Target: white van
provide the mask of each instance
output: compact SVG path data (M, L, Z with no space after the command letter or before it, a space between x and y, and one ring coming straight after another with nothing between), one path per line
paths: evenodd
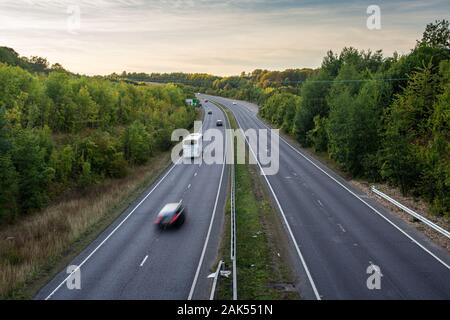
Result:
M193 158L200 157L202 154L202 134L198 133L192 133L194 134L190 134L183 139L183 157L186 158Z

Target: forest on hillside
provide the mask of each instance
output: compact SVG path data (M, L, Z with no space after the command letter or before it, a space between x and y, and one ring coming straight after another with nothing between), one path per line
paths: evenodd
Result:
M450 32L448 20L428 24L422 37L408 55L385 57L380 50L375 52L345 48L338 54L329 51L324 59L320 68L305 81L297 85L298 93L281 88L265 88L255 86L252 100L260 104L260 116L295 137L304 146L326 153L346 171L355 177L360 177L373 181L385 181L394 186L399 187L403 194L421 197L430 203L433 213L450 218ZM251 96L244 91L240 94L232 93L232 97Z
M402 55L395 53L388 58L380 51L360 50L348 46L339 53L328 51L319 69L293 69L282 71L257 70L232 77L217 77L205 75L179 74L166 74L147 78L183 83L196 91L255 102L260 105L260 116L276 127L293 136L305 147L310 147L319 152L324 152L344 170L352 175L374 182L382 181L399 188L403 194L422 198L429 202L434 213L450 218L450 30L448 21L441 20L427 25L422 37L408 54ZM134 79L135 75L124 73L125 77Z
M260 116L294 137L304 146L326 154L351 175L373 181L383 181L399 188L404 194L422 198L429 202L434 213L450 218L450 29L448 20L441 20L427 25L422 37L408 54L385 57L381 50L373 52L347 47L337 54L329 50L318 69L290 69L282 71L257 70L230 77L221 77L204 74L171 73L163 74L129 73L115 74L105 77L87 77L72 74L56 63L50 67L46 59L38 57L22 58L11 48L0 48L0 222L10 221L46 206L51 200L68 190L81 190L108 177L120 177L126 175L129 166L145 163L152 154L170 147L170 133L174 128L189 127L196 115L194 110L184 104L184 99L194 91L251 101L260 104ZM179 83L160 86L133 85L133 82Z
M105 179L125 176L130 166L144 164L153 154L169 149L172 143L169 139L174 128L190 128L197 114L193 107L185 106L185 99L188 93L177 85L151 86L138 86L120 81L112 81L99 77L87 77L70 74L57 64L49 68L47 61L42 58L23 59L11 48L0 48L0 223L10 222L21 216L41 209L66 191L75 190L82 192L87 187L100 183Z

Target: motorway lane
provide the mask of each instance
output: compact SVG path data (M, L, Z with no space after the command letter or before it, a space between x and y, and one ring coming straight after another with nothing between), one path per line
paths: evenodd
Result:
M146 191L145 195L159 183L152 193L129 215L135 204L126 211L75 259L69 265L78 265L94 252L81 268L81 290L68 289L66 283L61 284L68 275L65 269L39 291L35 298L40 299L88 299L187 299L189 295L197 269L210 225L213 231L206 248L205 257L199 269L201 275L195 285L192 298L199 299L208 297L211 280L205 276L213 265L218 246L226 196L227 168L220 164L185 164L179 163L167 171L165 175ZM177 202L182 199L187 212L186 221L180 229L160 231L152 224L159 210L168 202ZM215 127L216 119L224 119L223 111L211 104L207 104L207 109L213 109L213 115L205 114L204 129ZM217 198L217 208L214 221L211 225L212 216ZM120 226L105 242L105 240L121 222ZM220 130L224 131L226 127L226 121L224 125ZM104 241L101 248L95 249Z
M369 199L364 199L386 217L393 221L435 256L441 259L443 263L424 250L357 198L292 149L288 144L280 139L280 169L278 174L267 177L279 201L311 275L312 282L316 287L320 298L329 299L450 299L450 284L449 253L433 244L418 232L414 230ZM232 110L243 129L262 129L267 128L257 117L254 108L249 108L247 103L238 102L235 106L230 99L208 96L210 100L218 101ZM368 276L366 269L371 263L380 266L382 275L381 290L368 290L366 283ZM349 189L353 190L345 181L316 161L311 160ZM310 289L307 295L311 298L317 298Z

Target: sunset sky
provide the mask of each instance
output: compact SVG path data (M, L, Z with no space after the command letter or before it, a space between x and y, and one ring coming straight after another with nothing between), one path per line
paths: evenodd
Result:
M388 56L394 51L406 54L421 36L426 24L437 19L450 18L450 0L412 1L347 1L231 0L157 0L153 1L135 0L95 1L79 0L0 0L0 46L12 47L23 56L37 55L47 57L51 63L59 62L69 70L90 75L126 71L147 72L203 72L220 75L230 75L258 68L276 70L289 68L318 67L327 50L339 51L345 46L353 46L362 49L382 49ZM370 30L366 27L367 7L373 3L381 8L381 30Z

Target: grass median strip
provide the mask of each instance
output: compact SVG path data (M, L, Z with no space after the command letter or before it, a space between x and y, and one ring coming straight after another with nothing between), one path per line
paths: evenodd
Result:
M294 286L293 277L289 267L284 247L286 243L282 236L283 232L276 210L272 206L266 189L260 177L256 165L240 164L235 166L236 180L236 197L237 252L238 299L260 300L265 299L300 299L298 292ZM230 252L230 206L228 201L226 208L226 226L220 254L224 259L227 269L231 269ZM217 299L232 299L232 284L231 279L220 279ZM228 114L233 130L238 127L232 113L221 105L214 103Z

